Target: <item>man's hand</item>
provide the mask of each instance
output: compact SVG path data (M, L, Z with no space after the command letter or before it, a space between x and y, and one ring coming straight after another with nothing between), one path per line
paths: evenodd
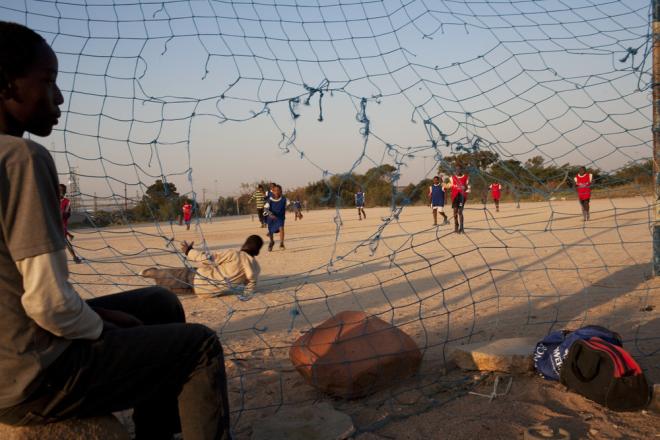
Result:
M185 240L181 242L181 246L180 248L183 253L187 256L190 251L193 247L194 243L194 241L193 241L189 243Z
M104 322L104 331L114 327L127 328L143 325L143 322L131 314L116 310L93 307L93 309L101 318Z

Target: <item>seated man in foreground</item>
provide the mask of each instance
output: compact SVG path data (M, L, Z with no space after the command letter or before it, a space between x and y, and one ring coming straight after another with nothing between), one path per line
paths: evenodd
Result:
M132 408L137 439L170 439L174 433L182 432L186 440L228 439L230 435L227 390L222 349L215 332L202 325L185 323L184 310L175 295L160 287L145 288L83 301L68 281L64 231L58 198L59 184L54 162L49 152L41 144L22 138L26 131L38 136L48 136L59 117L63 97L56 83L58 64L57 56L41 36L22 25L0 21L0 177L0 344L0 423L15 425L45 424L68 418L94 416Z
M202 252L193 248L194 243L181 242L181 250L191 262L201 263L197 270L189 268L147 268L140 273L141 276L155 279L156 284L167 288L177 294L217 295L222 293L236 291L236 287L244 286L242 293L247 296L255 292L260 271L260 267L256 259L263 244L263 239L257 235L251 235L246 240L240 250L233 249L220 252Z

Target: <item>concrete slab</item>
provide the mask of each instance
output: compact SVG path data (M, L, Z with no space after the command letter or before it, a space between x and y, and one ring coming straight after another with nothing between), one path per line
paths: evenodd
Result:
M511 373L522 373L533 371L533 361L532 357L538 338L510 338L450 347L450 359L456 363L459 368L467 370L492 371Z

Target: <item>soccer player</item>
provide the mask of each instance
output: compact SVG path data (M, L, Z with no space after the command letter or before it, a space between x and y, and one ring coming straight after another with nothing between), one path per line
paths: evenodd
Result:
M240 250L231 249L219 252L201 252L193 248L194 242L190 243L183 241L181 245L181 250L186 256L188 261L202 264L195 270L186 267L180 268L157 268L153 267L145 269L139 274L144 277L155 279L156 284L167 288L177 294L194 294L202 296L217 295L228 291L230 292L238 286L244 285L243 294L248 295L255 292L260 271L260 267L256 259L263 244L263 239L256 235L251 235L246 240Z
M575 177L574 180L580 204L582 209L583 220L587 222L590 218L590 208L591 186L593 178L592 174L586 172L586 168L582 166L579 169L578 173Z
M499 203L501 195L501 191L502 187L500 183L496 181L492 183L491 183L489 187L491 192L492 198L496 207L496 212L499 212Z
M272 195L267 201L264 206L264 215L266 219L268 230L268 236L270 240L268 250L272 251L274 244L274 234L279 232L280 238L280 248L285 250L284 241L285 234L284 229L286 209L288 203L286 198L282 194L282 187L276 184L273 188Z
M205 214L205 218L208 224L212 222L213 210L212 204L213 203L209 202L206 207Z
M298 219L302 220L303 216L302 211L302 205L300 201L296 199L293 203L294 214L295 216L294 220L297 221Z
M455 231L453 232L460 234L464 233L464 222L463 211L467 196L470 191L469 175L465 174L464 173L461 165L457 165L455 174L451 176L451 179L448 185L451 190L451 194Z
M189 200L185 200L184 204L182 207L182 215L183 221L186 225L186 229L189 230L192 217L192 213L193 209L192 205Z
M366 194L360 189L359 191L355 193L355 204L357 208L359 219L361 221L363 217L366 219L366 214L364 210L365 200L365 196Z
M226 439L230 437L227 387L222 350L216 332L200 324L186 324L183 307L175 295L161 287L149 287L83 301L69 283L62 220L58 204L59 180L50 152L36 142L22 137L26 132L43 137L49 136L58 121L63 97L57 85L58 59L43 37L22 25L0 21L0 207L0 315L2 319L0 338L0 422L12 425L48 423L71 418L95 416L132 408L136 438L170 438L180 431L186 439Z
M265 198L264 189L262 185L258 185L255 191L252 195L248 202L255 201L256 212L261 226L259 227L264 228L266 225L266 220L263 214L264 210Z
M437 226L437 215L439 211L444 219L443 221L443 225L449 224L449 220L444 212L445 198L445 192L439 176L434 176L432 185L429 187L428 196L429 200L432 211L433 217L433 226Z
M70 200L65 196L67 189L66 185L60 183L59 187L60 201L60 211L62 219L65 243L68 250L72 257L74 262L78 264L81 263L81 259L77 256L70 241L75 237L68 231L68 221L71 215L71 209Z

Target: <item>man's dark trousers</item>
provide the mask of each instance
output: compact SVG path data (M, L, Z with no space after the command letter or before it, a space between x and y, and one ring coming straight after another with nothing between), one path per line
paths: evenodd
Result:
M66 350L45 372L40 386L27 401L8 409L0 409L0 422L19 425L47 423L68 418L102 415L134 407L136 439L170 439L173 433L183 431L184 440L229 439L229 412L226 380L222 349L216 334L201 324L186 324L183 308L176 295L161 287L149 287L88 300L90 306L126 312L138 318L144 325L128 328L118 328L105 331L97 341L75 340Z

